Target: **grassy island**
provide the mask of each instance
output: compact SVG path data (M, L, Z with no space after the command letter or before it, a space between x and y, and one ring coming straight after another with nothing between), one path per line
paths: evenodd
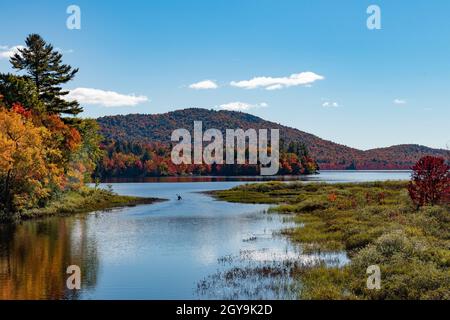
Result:
M300 244L306 252L346 251L351 260L344 268L329 267L324 264L298 267L293 270L293 276L302 284L298 297L304 299L450 299L450 205L444 204L417 208L408 197L407 182L389 182L327 184L323 183L286 183L276 182L244 185L229 190L213 192L218 199L235 202L275 204L270 210L274 212L293 214L298 226L284 232L291 240ZM381 273L381 289L367 289L367 268L372 265L379 266Z

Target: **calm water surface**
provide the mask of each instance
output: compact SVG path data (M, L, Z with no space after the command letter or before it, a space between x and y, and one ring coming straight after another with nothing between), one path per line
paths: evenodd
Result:
M166 198L166 202L69 217L57 217L24 222L16 226L0 226L0 299L188 299L211 298L257 299L264 298L295 298L295 285L285 273L276 271L262 277L260 269L281 270L280 266L292 263L312 263L322 260L329 264L344 264L348 261L345 253L340 252L317 256L303 254L301 248L291 244L278 232L293 225L289 219L275 214L266 214L267 205L236 204L215 200L201 192L212 190L226 189L242 184L251 179L241 177L239 181L221 178L168 178L136 183L111 183L113 190L120 194ZM409 171L325 171L319 175L300 178L307 181L341 182L409 179ZM82 272L82 288L78 291L66 290L66 268L70 265L79 265ZM176 200L176 194L180 194L183 200ZM287 181L293 178L283 177Z

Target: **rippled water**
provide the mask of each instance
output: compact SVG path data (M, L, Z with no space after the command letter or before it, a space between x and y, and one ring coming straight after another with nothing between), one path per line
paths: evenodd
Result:
M348 260L343 252L318 256L303 255L300 248L289 243L286 238L278 234L280 230L292 226L292 222L283 220L284 216L266 213L267 205L238 204L216 201L201 191L225 189L247 182L243 181L207 181L203 178L196 182L112 183L113 190L120 194L166 198L166 202L69 217L56 217L24 222L16 226L0 226L0 299L186 299L209 298L295 298L289 275L282 272L292 263L313 263L322 260L329 264L343 264ZM408 179L409 172L324 172L320 175L301 179L333 182ZM66 267L74 264L80 266L82 274L82 288L78 291L66 290ZM176 194L180 194L183 200L176 200Z

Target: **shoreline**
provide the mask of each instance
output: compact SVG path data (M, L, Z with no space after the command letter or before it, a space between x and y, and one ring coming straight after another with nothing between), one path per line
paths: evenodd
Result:
M114 193L108 190L98 189L84 186L81 190L65 192L55 199L49 201L47 205L41 208L32 208L16 214L9 220L0 221L0 224L8 224L35 219L39 219L47 217L61 216L65 216L88 213L98 211L106 211L117 208L132 207L139 205L153 204L158 202L167 201L167 199L148 197L140 197L120 195Z
M385 181L382 174L396 174L397 177L393 177L391 180L409 181L411 170L322 170L316 174L263 176L259 175L253 176L244 175L240 176L228 176L206 175L203 176L197 175L163 176L159 177L133 177L124 178L126 177L106 178L99 181L104 184L113 183L163 183L196 182L218 182L229 181L260 182L270 182L274 181L289 182L301 181L310 182L321 182L332 181L345 183L345 180L335 180L336 175L343 173L348 174L356 174L379 175L381 179L355 180L359 182L372 181Z
M301 289L296 293L299 299L448 299L450 295L450 251L448 246L450 242L450 205L446 204L423 207L417 210L408 197L405 181L381 181L377 182L337 183L312 183L308 184L275 182L243 185L227 190L208 192L208 194L219 200L241 203L258 203L271 204L270 212L281 214L293 214L297 225L282 232L293 244L298 244L306 254L345 251L350 259L348 266L329 267L322 263L314 265L296 267L292 271L292 278L300 284ZM371 290L367 288L367 268L374 265L379 266L382 280L380 290Z

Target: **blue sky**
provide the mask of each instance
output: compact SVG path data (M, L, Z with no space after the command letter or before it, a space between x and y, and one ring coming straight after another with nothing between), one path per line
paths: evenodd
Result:
M221 108L237 108L269 120L297 128L336 142L363 149L406 143L414 143L443 148L450 143L450 18L450 1L365 1L361 0L335 1L202 0L192 1L74 1L3 1L0 5L0 72L11 71L7 56L12 47L23 44L28 33L38 33L64 53L64 61L81 69L76 78L66 87L82 100L86 117L133 113L160 113L188 107ZM367 6L377 4L381 10L381 30L369 30L366 26ZM67 8L72 3L81 8L81 30L66 29ZM190 85L207 80L218 86L214 89L191 89ZM289 77L300 73L297 80Z

